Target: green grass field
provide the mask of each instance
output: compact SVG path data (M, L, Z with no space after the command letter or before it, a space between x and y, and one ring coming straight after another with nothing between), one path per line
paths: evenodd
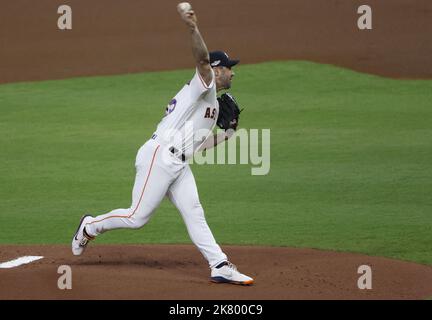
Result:
M362 74L330 66L304 62L275 62L262 64L238 66L232 92L245 109L239 125L246 128L271 128L271 170L268 176L250 176L250 165L193 165L193 169L208 221L219 243L307 247L364 253L432 264L432 85L432 81L395 80ZM0 85L0 244L68 244L82 213L101 214L116 208L128 208L134 175L134 162L137 150L151 135L171 98L192 75L192 70L179 71ZM164 201L147 226L137 231L124 230L108 233L98 238L97 243L191 243L181 218L169 201Z

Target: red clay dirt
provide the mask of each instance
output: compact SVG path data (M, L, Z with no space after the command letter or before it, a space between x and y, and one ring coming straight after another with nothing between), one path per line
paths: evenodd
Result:
M432 0L367 0L372 9L372 30L359 30L357 26L358 15L357 10L365 1L355 0L271 0L264 1L240 0L200 0L191 2L198 15L200 29L210 49L225 49L234 57L240 57L242 64L273 60L300 59L333 64L361 71L392 77L415 78L432 78ZM102 75L185 68L192 68L193 64L188 33L176 10L177 0L152 1L132 0L71 0L66 2L72 7L72 30L59 30L57 26L57 9L62 2L55 0L34 1L30 0L0 1L0 83L21 81L65 78L75 76Z
M193 245L93 245L80 257L73 257L69 247L63 246L0 246L0 263L27 255L44 255L44 259L12 269L0 269L0 299L134 299L157 300L278 300L301 299L424 299L432 296L432 267L385 258L318 250L270 247L223 246L224 250L241 271L255 278L256 284L247 287L227 284L214 284L209 281L209 269L204 259ZM61 275L57 273L59 265L69 265L72 269L72 290L59 290L56 283ZM356 284L360 276L357 272L360 265L369 265L372 270L372 290L360 290Z

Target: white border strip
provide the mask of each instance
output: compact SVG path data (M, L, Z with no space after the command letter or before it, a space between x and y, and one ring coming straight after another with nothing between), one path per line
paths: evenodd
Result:
M1 263L0 264L0 269L4 269L17 267L21 265L30 263L44 258L43 256L24 256L7 262Z

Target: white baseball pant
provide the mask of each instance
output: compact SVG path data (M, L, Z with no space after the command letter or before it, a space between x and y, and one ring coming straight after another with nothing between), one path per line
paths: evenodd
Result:
M85 227L88 234L92 236L96 236L106 231L122 228L140 228L147 223L155 210L166 195L180 212L185 223L190 237L208 262L211 268L226 260L227 257L216 242L205 219L203 208L200 203L195 180L192 172L188 164L182 161L175 155L169 151L168 147L163 146L154 140L150 139L139 149L136 159L136 175L132 195L132 203L129 209L117 209L94 218Z

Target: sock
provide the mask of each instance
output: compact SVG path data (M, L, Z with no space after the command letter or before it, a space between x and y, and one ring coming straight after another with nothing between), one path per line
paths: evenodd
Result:
M87 230L86 232L86 227L84 227L83 232L84 236L90 240L93 240L95 237L88 234Z

